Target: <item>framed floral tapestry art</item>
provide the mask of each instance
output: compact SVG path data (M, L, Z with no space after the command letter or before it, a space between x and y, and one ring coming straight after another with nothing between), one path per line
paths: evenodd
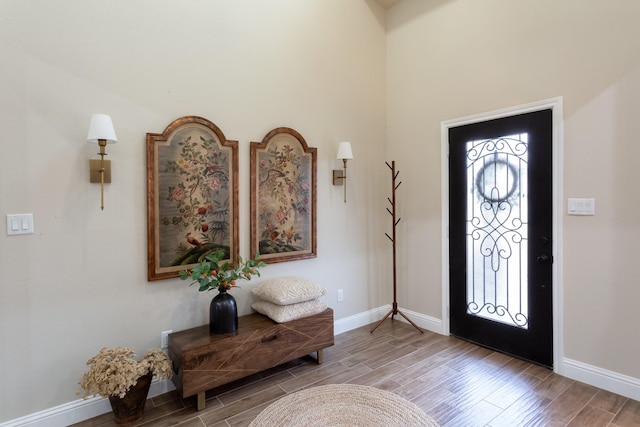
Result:
M169 124L162 134L147 133L147 200L148 222L148 281L178 277L178 272L195 264L205 256L220 249L224 251L227 259L235 263L238 257L238 141L227 140L221 130L209 120L195 116L186 116L178 119Z
M308 146L303 137L296 131L290 128L282 127L273 130L266 135L262 142L252 142L250 155L251 215L250 249L252 254L259 252L261 262L273 263L317 257L316 226L316 185L317 149Z

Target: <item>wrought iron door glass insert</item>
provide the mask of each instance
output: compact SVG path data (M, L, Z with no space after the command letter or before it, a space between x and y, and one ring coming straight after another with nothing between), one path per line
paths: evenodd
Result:
M467 166L467 201L466 205L467 243L467 313L520 328L528 329L527 236L527 169L528 157L527 133L485 140L466 142Z

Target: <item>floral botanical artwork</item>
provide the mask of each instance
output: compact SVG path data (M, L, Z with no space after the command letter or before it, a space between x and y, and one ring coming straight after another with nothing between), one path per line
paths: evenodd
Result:
M238 256L237 181L238 158L237 153L237 141L228 141L217 126L204 118L189 116L178 119L170 124L162 135L147 133L148 202L149 265L148 270L148 280L157 280L179 276L179 271L201 262L207 255L223 251L225 259L234 261Z
M316 185L317 149L308 147L303 137L295 130L288 128L277 128L268 133L262 142L251 142L251 253L259 252L261 262L274 263L316 257Z

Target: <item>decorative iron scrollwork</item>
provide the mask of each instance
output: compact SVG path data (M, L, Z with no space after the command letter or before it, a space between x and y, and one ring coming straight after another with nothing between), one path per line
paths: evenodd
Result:
M467 254L470 264L467 280L467 313L522 328L528 328L528 304L526 275L527 249L527 205L526 195L527 189L526 169L528 149L526 133L489 140L468 142L467 148L468 188L469 193L467 204L468 242Z
M520 312L513 314L505 307L501 305L494 305L490 303L486 303L481 307L475 302L470 302L467 306L467 313L476 315L481 313L484 309L488 314L496 315L500 317L508 316L513 324L513 325L519 327L524 328L528 325L528 320L527 316Z

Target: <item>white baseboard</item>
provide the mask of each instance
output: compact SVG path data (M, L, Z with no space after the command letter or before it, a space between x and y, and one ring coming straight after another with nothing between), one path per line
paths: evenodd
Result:
M392 305L386 305L365 312L337 320L334 324L334 334L338 335L345 332L380 321L386 315L391 311ZM436 333L442 333L442 321L438 319L415 312L399 308L399 310L408 317L418 326ZM395 315L394 319L407 323L406 319L400 315Z
M442 320L416 312L409 310L399 308L399 311L405 315L414 323L421 328L440 334L444 333L443 332L443 327ZM404 322L409 323L401 316L396 316L394 317Z
M86 399L80 399L52 408L9 421L0 423L0 427L64 427L112 411L107 398L93 397ZM556 372L566 377L636 400L640 400L640 379L631 377L573 360L564 358L562 366L557 367ZM386 305L378 308L337 320L334 324L334 334L339 334L377 322L383 318L391 309L391 305ZM408 310L398 309L419 327L441 334L443 330L442 320ZM170 380L153 381L148 397L153 397L175 389ZM394 319L407 323L403 316L397 315Z
M334 335L338 335L357 328L368 325L377 321L388 312L391 306L384 306L337 320L334 323Z
M570 359L565 358L563 361L563 366L558 369L558 374L623 396L640 401L640 379L628 376Z
M108 399L99 396L85 399L80 399L6 422L0 423L0 427L64 427L110 412L111 408ZM151 385L149 393L149 397L154 397L175 389L170 379L162 381L154 381Z

